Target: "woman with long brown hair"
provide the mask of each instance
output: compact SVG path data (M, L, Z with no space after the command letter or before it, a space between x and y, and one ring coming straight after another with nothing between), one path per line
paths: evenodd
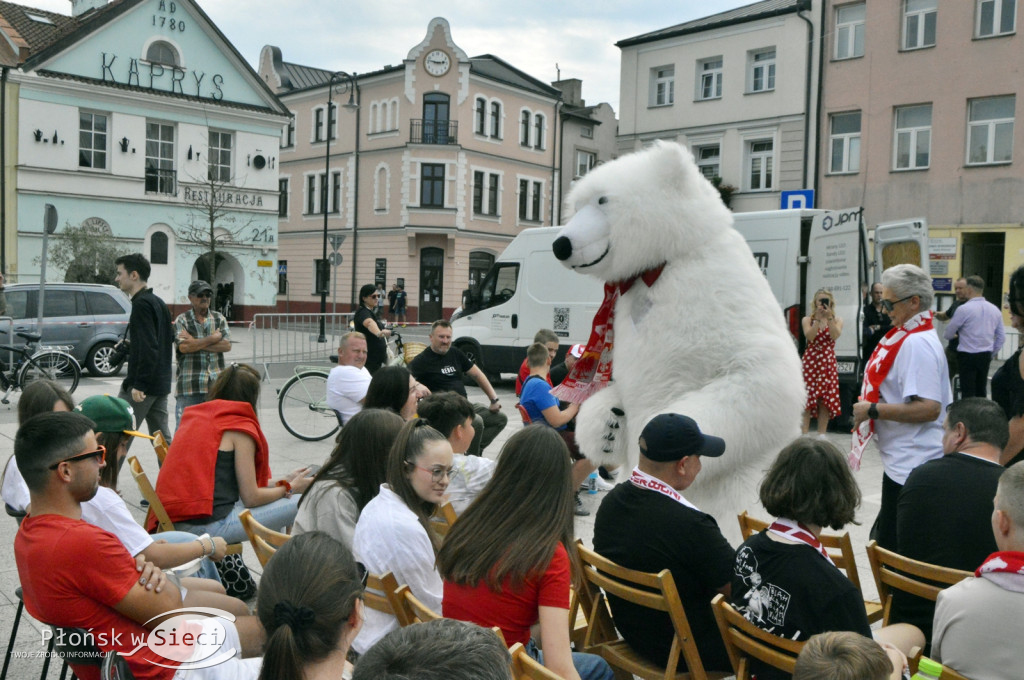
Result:
M378 495L365 506L356 525L353 540L353 553L370 573L379 574L391 571L399 583L408 585L415 596L434 611L440 610L443 587L434 563L440 538L430 525L430 518L444 499L452 471L453 453L448 440L423 418L411 420L403 426L389 453L386 484L381 485ZM398 627L396 617L368 609L364 628L353 644L355 651L363 653L385 634Z
M568 618L572 565L578 561L573 534L574 502L569 449L556 431L548 426L531 425L512 435L503 447L491 481L454 524L438 554L437 564L444 581L443 616L468 621L487 627L500 626L508 646L520 642L549 669L568 680L601 680L614 677L609 665L598 656L570 652ZM530 627L539 622L543 657L530 637Z
M323 531L351 549L356 524L363 509L378 493L386 478L388 453L404 423L401 417L389 410L377 409L364 409L352 417L340 431L334 451L321 469L300 501L292 532L296 535L312 531Z

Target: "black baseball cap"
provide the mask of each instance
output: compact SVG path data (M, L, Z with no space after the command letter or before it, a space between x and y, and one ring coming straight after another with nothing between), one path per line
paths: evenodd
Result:
M644 427L639 440L641 454L652 461L665 462L675 461L691 455L715 457L721 456L725 450L725 441L719 437L703 434L695 421L691 418L680 414L667 413L658 415Z
M213 292L210 284L203 280L195 280L190 285L188 289L188 295L193 296L198 295L203 292Z

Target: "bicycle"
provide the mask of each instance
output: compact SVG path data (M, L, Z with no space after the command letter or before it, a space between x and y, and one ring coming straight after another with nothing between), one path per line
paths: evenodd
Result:
M329 370L321 367L309 366L296 366L294 375L278 390L278 410L281 421L287 431L297 438L308 441L320 441L337 433L341 426L340 416L327 403L327 382ZM400 358L404 356L401 336L395 331L393 338L396 355ZM338 359L337 355L330 355L331 363L337 363Z
M0 344L0 351L9 351L20 357L11 367L0 358L0 389L4 390L0 403L7 405L12 392L23 389L34 380L49 379L57 383L69 393L73 393L77 387L81 376L81 365L68 351L71 347L59 346L37 346L41 334L19 331L16 335L26 340L26 344L21 346ZM3 335L8 335L7 331L0 331Z

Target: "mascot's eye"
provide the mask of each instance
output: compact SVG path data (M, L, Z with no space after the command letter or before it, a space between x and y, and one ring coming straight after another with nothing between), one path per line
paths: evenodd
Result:
M608 198L604 196L601 196L598 201L599 205L603 205L607 203L608 202Z

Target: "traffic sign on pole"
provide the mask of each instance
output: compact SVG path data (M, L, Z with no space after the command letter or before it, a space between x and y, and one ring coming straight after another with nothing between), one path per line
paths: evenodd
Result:
M329 239L332 249L336 252L344 241L347 236L343 234L339 235L335 234L329 235Z

